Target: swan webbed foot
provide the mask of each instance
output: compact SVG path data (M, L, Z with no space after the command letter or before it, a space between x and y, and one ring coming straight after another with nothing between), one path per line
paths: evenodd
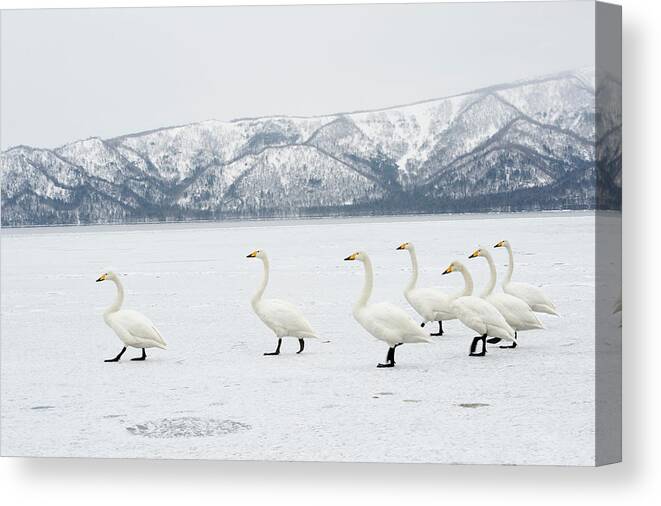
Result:
M444 332L443 330L442 321L438 321L439 325L439 331L436 333L431 333L430 336L443 336Z
M146 352L145 348L142 348L142 353L140 357L136 357L131 359L133 361L144 361L146 358Z
M395 365L395 349L396 347L401 345L403 343L398 343L388 349L388 350L385 363L379 363L376 368L387 368L394 367Z
M496 344L502 341L502 339L496 337L494 338L487 339L487 343L492 344Z
M486 352L487 334L480 336L476 336L473 340L471 344L469 356L485 356ZM480 353L476 353L477 344L480 340L482 343L482 350Z
M114 362L118 362L123 354L126 350L128 348L124 347L123 347L119 354L115 357L111 359L107 359L103 361L107 363Z
M517 341L515 340L509 345L505 345L499 347L502 349L513 349L517 347ZM515 339L519 339L518 338L518 333L516 330L514 334Z
M276 350L273 352L267 352L262 355L266 356L274 356L279 355L281 346L282 340L283 339L279 338Z
M424 328L426 324L426 322L423 322L420 324L421 328Z
M299 337L299 350L295 353L300 354L304 349L304 339L300 339Z

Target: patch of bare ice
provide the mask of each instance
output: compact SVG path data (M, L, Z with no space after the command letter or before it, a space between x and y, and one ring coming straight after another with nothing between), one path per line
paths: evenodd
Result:
M228 434L251 429L251 426L243 423L231 420L204 419L193 417L182 417L178 418L168 418L136 424L125 428L133 434L153 438L179 438L208 437Z

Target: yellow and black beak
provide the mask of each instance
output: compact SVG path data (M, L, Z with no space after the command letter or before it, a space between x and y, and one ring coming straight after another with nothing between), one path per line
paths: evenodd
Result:
M452 265L449 265L447 269L442 273L443 275L451 273L455 270L454 269Z
M409 243L403 243L397 247L396 250L403 250L407 249Z
M247 255L246 258L255 258L257 255L258 251L256 251L258 250L254 251Z
M476 250L468 257L470 259L475 258L480 256L480 249Z
M358 253L355 253L350 255L347 257L343 259L346 261L352 261L356 260Z
M497 243L494 247L495 248L504 247L504 242L506 241L501 241Z
M104 273L95 281L97 282L101 282L106 280L107 279L107 275L108 274Z

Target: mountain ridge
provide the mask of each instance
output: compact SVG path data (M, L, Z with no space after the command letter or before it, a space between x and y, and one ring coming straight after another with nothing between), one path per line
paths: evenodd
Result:
M447 97L372 110L314 116L268 116L225 121L211 120L126 134L106 139L90 137L49 149L18 145L0 153L2 176L2 226L16 226L61 223L97 223L329 215L581 208L597 207L595 191L597 152L607 153L614 191L621 180L621 155L616 141L621 121L618 111L599 116L595 112L594 70L582 69L513 83L505 83ZM596 142L596 133L603 115L612 123ZM621 93L621 84L607 79L608 93ZM617 195L598 202L603 207L618 206ZM601 143L609 148L595 149Z

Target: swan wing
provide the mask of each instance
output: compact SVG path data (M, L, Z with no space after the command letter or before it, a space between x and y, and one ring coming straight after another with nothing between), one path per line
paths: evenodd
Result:
M416 288L406 293L406 297L412 307L424 318L428 321L446 320L454 318L451 309L452 298L441 291L433 288Z
M113 314L113 319L126 331L138 341L144 341L148 344L158 347L165 348L166 344L163 338L151 320L139 312L132 310L121 310Z
M487 333L487 327L479 309L484 307L479 305L474 300L473 302L474 297L460 297L454 301L453 306L454 312L459 320L466 326L482 335Z
M267 299L261 301L256 305L255 310L262 321L280 337L290 336L297 337L309 337L314 338L318 337L316 333L301 311L293 304L287 301L276 299Z
M501 313L497 310L495 306L485 300L475 296L465 296L457 299L454 304L456 314L463 324L479 333L510 340L514 340L514 331L508 324Z
M543 328L541 323L533 311L527 303L521 299L505 293L494 293L485 299L495 306L497 310L501 313L509 325L516 330L530 330Z
M503 287L503 291L526 302L532 309L535 306L543 306L549 308L555 312L556 310L555 306L552 301L548 298L540 288L526 283L516 283L512 282Z
M361 310L357 318L362 325L374 336L391 344L407 343L432 342L427 334L422 329L404 310L399 307L389 303L378 303L369 305Z

